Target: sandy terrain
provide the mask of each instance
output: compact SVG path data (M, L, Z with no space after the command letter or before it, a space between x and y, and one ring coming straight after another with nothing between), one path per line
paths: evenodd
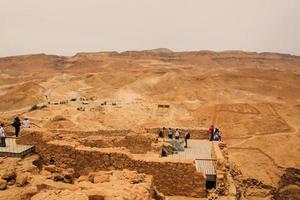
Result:
M241 171L244 178L253 178L273 187L277 186L286 168L300 168L300 57L274 53L258 53L234 51L218 52L203 51L197 52L181 52L177 53L164 49L160 50L116 53L117 52L80 53L71 57L62 57L42 54L0 58L0 120L8 125L16 115L29 118L35 126L49 131L54 130L75 130L79 131L118 130L164 127L195 128L206 128L213 124L222 129L223 139L228 145L229 158ZM40 106L45 105L45 108L29 111L31 107L36 104ZM158 105L170 105L160 110ZM6 129L11 131L10 126Z

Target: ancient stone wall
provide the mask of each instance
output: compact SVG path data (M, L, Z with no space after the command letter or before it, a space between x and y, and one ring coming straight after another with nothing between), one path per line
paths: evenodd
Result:
M33 132L24 139L21 137L18 143L35 145L37 153L41 156L45 164L53 164L63 168L74 168L77 173L82 174L86 174L90 172L102 170L125 169L133 170L141 173L145 173L153 176L154 180L154 184L159 191L166 195L174 195L198 197L205 197L206 194L205 189L205 181L202 173L197 172L194 164L189 162L167 162L159 159L155 160L136 159L127 151L108 149L94 148L83 146L78 143L62 141L51 141L47 138L48 142L43 141L42 133L37 132ZM39 142L32 142L36 139Z
M92 147L102 148L113 147L125 147L130 150L131 153L146 153L152 149L152 148L151 144L155 142L156 142L157 138L153 135L145 134L129 134L125 136L120 136L104 137L100 136L96 137L89 137L82 139L79 141L81 145Z
M79 136L85 137L93 135L111 136L125 136L131 131L129 130L107 130L89 131L74 131L60 130L56 132L60 134L71 134Z
M85 146L101 148L116 147L124 147L130 150L131 153L139 153L137 154L146 153L152 150L152 143L157 143L157 137L152 134L143 133L139 134L135 133L129 133L125 131L119 130L115 132L113 131L89 132L85 132L61 131L54 133L52 132L42 133L38 131L26 131L26 130L22 132L22 137L19 138L19 144L26 144L35 145L41 142L44 143L48 141L54 140L58 140L71 141L77 142ZM34 134L30 133L34 132Z
M91 148L82 146L76 147L71 144L69 145L61 145L57 143L50 142L47 151L40 153L45 161L54 161L54 164L63 167L72 167L80 174L86 174L93 171L120 169L127 169L136 171L140 173L144 173L152 175L154 178L154 184L158 190L166 195L176 195L200 197L206 196L204 188L205 183L202 173L197 172L193 163L186 163L164 162L157 161L135 160L129 153L103 151L98 148Z
M215 164L216 170L217 182L224 182L224 180L226 177L225 164L225 160L223 156L222 152L219 147L219 142L215 141L213 141L212 144L213 157L216 159L216 166Z

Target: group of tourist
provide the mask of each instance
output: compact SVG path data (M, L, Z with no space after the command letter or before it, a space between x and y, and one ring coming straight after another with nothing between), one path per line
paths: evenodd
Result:
M214 125L211 125L209 129L208 130L209 140L212 141L221 141L221 132L219 128L214 127Z
M180 130L176 128L177 129L168 128L167 130L164 126L163 128L159 130L159 138L165 138L166 135L169 140L173 140L174 137L176 141L180 139ZM215 125L211 125L209 129L208 128L209 141L221 141L222 139L222 134L219 128L215 127L213 126ZM187 148L187 142L189 138L190 140L190 134L187 128L186 130L185 128L184 133L184 140L185 144L184 147Z
M159 132L159 136L160 138L164 138L166 134L167 135L170 140L174 140L172 139L175 138L175 140L179 140L180 138L180 133L179 129L175 128L177 129L168 128L167 130L164 126ZM184 133L185 133L184 140L185 144L184 147L187 148L187 140L190 139L190 134L188 130L189 129L185 129Z
M27 118L25 118L22 122L21 124L21 121L19 117L16 117L11 125L14 127L15 131L15 137L18 137L20 132L21 127L23 123L23 127L26 128L30 128L30 120ZM6 144L5 139L6 135L4 123L1 123L0 126L0 147L6 147Z

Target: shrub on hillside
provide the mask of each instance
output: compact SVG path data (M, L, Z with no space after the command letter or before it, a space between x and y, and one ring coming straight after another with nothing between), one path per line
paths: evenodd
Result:
M47 107L47 105L37 106L39 105L35 104L29 109L29 112L42 109Z

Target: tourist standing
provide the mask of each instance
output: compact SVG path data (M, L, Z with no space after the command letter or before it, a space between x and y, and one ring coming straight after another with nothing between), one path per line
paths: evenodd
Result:
M213 134L213 141L220 141L220 132L219 128L215 128L215 130Z
M0 147L6 147L5 136L6 138L5 130L4 129L4 125L5 124L1 123L0 128Z
M159 138L163 138L164 136L163 135L163 131L161 130L159 130Z
M168 135L169 139L173 139L173 132L171 128L169 128L168 131Z
M24 128L30 128L30 120L27 118L26 117L23 121L23 124Z
M190 134L187 128L186 130L185 137L184 142L185 140L185 144L184 148L187 148L188 144L188 142L187 142L189 138L190 140Z
M176 129L175 135L175 139L178 140L179 140L180 134L178 129Z
M216 131L214 133L213 140L216 141L221 141L221 133L220 129L216 128Z
M212 141L213 140L214 130L214 124L213 126L212 124L208 130L209 140Z
M163 137L167 135L166 132L166 128L164 126L162 130Z
M17 117L14 119L14 123L13 121L12 125L15 129L15 136L18 137L20 130L21 123L19 117Z

